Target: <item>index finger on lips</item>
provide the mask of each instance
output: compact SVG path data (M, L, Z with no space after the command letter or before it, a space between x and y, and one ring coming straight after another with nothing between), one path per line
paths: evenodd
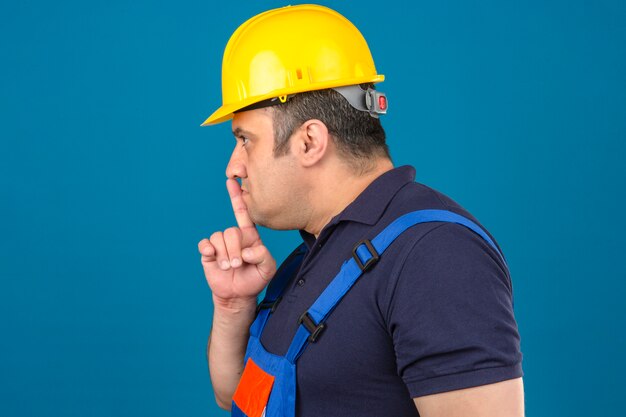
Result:
M248 212L247 207L242 197L242 191L238 182L234 179L228 179L226 183L227 189L230 197L233 210L238 225L241 229L248 228L255 228L255 225L251 219Z

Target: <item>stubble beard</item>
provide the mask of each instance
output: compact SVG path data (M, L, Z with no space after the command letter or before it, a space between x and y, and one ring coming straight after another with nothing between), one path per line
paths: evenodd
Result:
M292 200L290 207L284 207L280 210L273 213L265 213L261 212L255 207L253 203L247 204L249 215L254 224L273 230L298 230L302 228L300 224L302 220L302 211L298 203Z

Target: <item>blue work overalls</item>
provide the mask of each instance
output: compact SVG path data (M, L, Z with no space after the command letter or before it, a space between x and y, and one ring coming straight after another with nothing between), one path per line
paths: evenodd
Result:
M296 362L308 344L315 342L325 326L325 322L332 311L363 273L375 264L390 244L403 232L413 225L428 222L448 222L463 225L482 237L498 254L505 264L504 258L493 241L477 224L466 218L450 211L433 209L415 211L401 216L389 225L373 239L360 241L353 249L352 257L345 261L338 273L309 309L299 319L300 324L285 356L278 356L266 351L260 341L261 335L269 317L280 300L280 296L290 279L299 267L307 250L303 243L287 260L268 288L264 300L259 306L259 312L250 329L250 336L244 360L245 369L237 389L233 397L232 417L295 417L296 389Z

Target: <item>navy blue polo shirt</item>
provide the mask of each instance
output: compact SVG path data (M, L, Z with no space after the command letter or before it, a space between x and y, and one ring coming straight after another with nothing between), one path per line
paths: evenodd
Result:
M478 235L461 225L432 222L413 226L396 239L372 268L365 272L328 318L325 329L316 342L309 344L297 363L297 387L296 416L301 417L338 416L419 416L412 399L420 396L493 383L522 376L520 340L513 312L511 283L508 271L496 252ZM261 337L262 344L271 353L284 356L298 326L298 318L308 309L337 273L357 242L365 238L371 239L398 217L412 211L424 209L445 209L464 216L479 224L473 216L448 197L424 185L414 182L415 169L405 166L386 172L369 185L354 201L324 227L318 238L300 231L308 250L301 266L284 291L282 300L270 318Z

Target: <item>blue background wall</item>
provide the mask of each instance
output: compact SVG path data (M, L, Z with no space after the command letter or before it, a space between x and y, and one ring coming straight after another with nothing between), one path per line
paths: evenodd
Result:
M208 1L23 1L0 5L0 137L0 416L222 416L213 401L204 352L212 314L211 298L196 254L196 241L234 223L224 185L224 169L232 144L229 124L204 129L198 126L220 103L220 66L223 47L238 24L262 10L287 4L276 0L213 4ZM415 164L418 180L449 194L474 213L498 239L511 265L524 358L527 411L528 416L622 416L626 342L624 235L626 107L626 1L424 1L420 2L326 1L361 28L387 81L380 88L390 96L390 113L384 120L396 165ZM262 231L268 245L281 260L297 240L297 234Z

